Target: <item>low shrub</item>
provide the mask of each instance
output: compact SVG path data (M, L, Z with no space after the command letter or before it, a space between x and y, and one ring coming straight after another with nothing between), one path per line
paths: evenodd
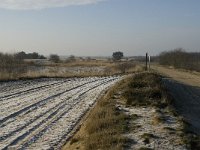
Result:
M124 93L123 94L123 95L126 100L126 104L130 106L130 105L135 106L157 106L161 108L163 108L167 106L170 102L170 98L168 96L167 98L167 93L165 89L162 85L161 82L161 78L159 75L152 73L142 73L134 76L128 85L128 87Z

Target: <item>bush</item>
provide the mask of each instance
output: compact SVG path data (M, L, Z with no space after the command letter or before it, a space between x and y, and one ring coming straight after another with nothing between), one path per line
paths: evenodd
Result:
M51 54L49 60L55 63L58 63L60 61L60 57L59 56L55 54Z
M116 66L117 69L120 70L121 73L126 73L128 69L129 70L131 67L135 67L135 64L133 64L129 62L124 62L120 63L117 63Z

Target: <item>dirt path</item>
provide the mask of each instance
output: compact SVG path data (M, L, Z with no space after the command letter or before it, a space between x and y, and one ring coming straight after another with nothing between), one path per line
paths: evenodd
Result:
M191 131L192 131L200 135L200 74L196 73L191 73L162 67L158 66L154 66L153 69L164 75L170 77L163 79L163 80L167 88L168 88L172 95L175 99L175 106L177 110L191 125Z
M159 73L164 74L164 75L174 79L175 80L180 82L191 86L195 86L200 87L200 73L194 72L196 73L185 72L187 71L182 71L174 69L171 69L159 66L152 66L153 69L158 71Z

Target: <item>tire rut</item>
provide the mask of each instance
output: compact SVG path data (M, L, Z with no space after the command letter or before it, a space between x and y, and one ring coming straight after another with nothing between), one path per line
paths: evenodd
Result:
M30 105L20 110L9 115L5 117L0 119L0 126L1 126L3 122L4 122L10 118L12 118L16 116L17 116L25 111L29 110L30 108L34 108L32 109L39 107L43 105L53 98L57 97L65 93L73 90L89 83L91 82L86 82L88 83L84 83L83 85L76 86L78 87L74 87L70 89L68 89L66 90L53 95L44 99L40 101Z
M32 145L34 148L34 143L40 143L40 138L46 138L49 134L49 132L53 132L50 135L51 138L45 142L47 145L48 141L52 148L58 148L63 138L67 138L69 134L80 120L81 116L85 114L86 110L88 110L90 106L90 103L93 104L95 100L101 92L120 79L119 75L114 77L94 77L75 80L71 79L67 81L73 81L73 83L68 86L71 87L66 89L67 85L61 88L57 88L57 93L54 93L46 98L33 102L30 101L30 105L22 105L20 109L10 114L0 119L0 127L2 132L0 132L0 149L4 150L9 149L31 149ZM34 91L34 87L30 92L28 88L26 93L33 93L33 98L38 96L37 91L46 92L41 89L49 88L45 90L49 92L48 89L54 91L53 87L54 87L58 84L54 83L49 86L42 86ZM24 96L26 92L19 94L19 101L23 101L22 97L26 98L28 94ZM68 124L63 124L62 119L69 119L69 122L65 122ZM56 134L60 137L56 140L52 140ZM66 126L67 130L63 130L64 126ZM56 129L60 130L57 134ZM68 118L69 114L73 115ZM62 128L58 127L61 125ZM43 149L48 149L47 147ZM63 85L61 82L61 86Z
M73 106L80 102L81 97L89 91L95 88L97 88L97 87L110 81L111 80L107 81L106 81L97 85L90 87L88 90L84 91L80 91L80 95L76 96L74 97L76 97L74 101L76 101L73 104L66 109L65 107L67 106L67 102L59 107L58 109L51 114L45 119L40 122L40 123L36 125L20 136L18 137L10 143L10 144L3 148L3 150L4 150L13 145L17 145L15 144L20 141L33 132L39 127L43 124L47 123L48 124L48 127L43 129L39 131L36 131L39 133L35 135L27 142L26 142L25 146L21 146L23 147L27 147L27 145L28 145L32 142L33 142L32 138L33 139L36 140L45 133L45 131L53 125L64 115L71 109L72 109ZM64 109L66 110L59 115L57 116L54 116L61 111L63 110ZM49 122L47 122L47 121L52 118L55 117L55 120L52 121L50 120L50 125ZM43 126L45 126L44 124Z

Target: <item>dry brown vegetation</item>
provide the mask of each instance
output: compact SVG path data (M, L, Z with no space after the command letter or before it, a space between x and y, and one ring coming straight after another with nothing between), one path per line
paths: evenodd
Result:
M123 94L127 101L126 102L127 105L138 106L155 106L160 108L164 108L170 105L171 103L171 98L167 95L166 90L162 85L161 82L161 78L159 75L150 73L141 73L143 74L138 74L134 76L134 78L128 85L128 86L127 90Z
M120 68L118 63L108 62L105 60L103 61L88 61L90 62L84 61L77 61L66 63L53 63L47 64L42 67L47 68L48 68L48 71L43 72L35 70L33 71L30 70L26 72L23 76L24 78L28 78L47 77L79 77L98 76L107 76L120 74L129 73L133 73L142 70L142 67L138 65L137 64L136 66L134 62L128 63L127 64L128 67ZM86 68L85 71L77 72L68 72L67 70L72 68L76 68L74 69L80 68L80 70ZM93 68L97 68L99 67L103 68L102 71L98 71L92 70ZM62 71L62 69L65 69L65 71ZM91 68L91 71L86 69L90 69ZM123 65L124 66L125 66L124 62Z
M141 67L135 65L135 62L123 62L125 63L110 61L106 59L102 60L97 60L91 59L85 60L78 60L74 59L73 61L61 61L57 63L46 60L25 60L25 61L17 59L12 55L4 54L0 54L0 59L3 63L0 66L0 80L13 80L25 78L31 78L52 77L78 77L99 76L106 76L124 73L132 73L136 71L141 70ZM73 71L70 72L73 68L77 70L77 72L73 72ZM103 69L99 71L97 71L99 67ZM123 67L118 67L123 65Z

